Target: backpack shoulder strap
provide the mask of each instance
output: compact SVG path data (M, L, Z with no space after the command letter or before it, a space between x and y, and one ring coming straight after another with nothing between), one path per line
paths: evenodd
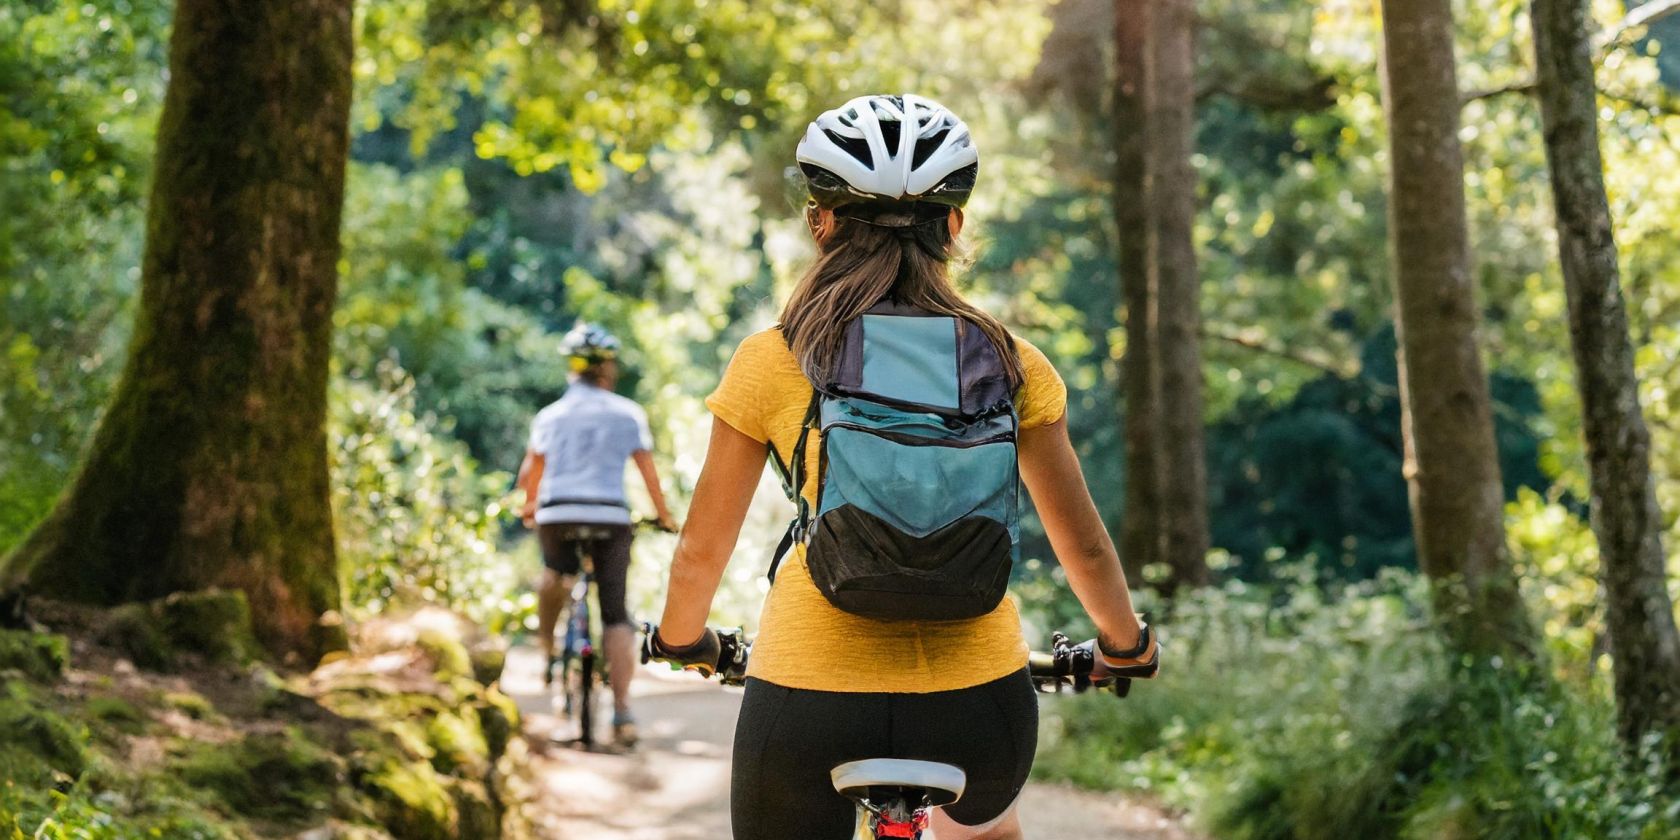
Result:
M796 505L797 513L775 550L767 575L769 581L774 582L776 572L783 558L796 542L803 542L810 522L811 514L809 504L803 494L805 479L806 452L809 435L819 416L822 391L813 387L812 396L802 423L799 436L787 464L783 464L780 471L784 478L784 490Z

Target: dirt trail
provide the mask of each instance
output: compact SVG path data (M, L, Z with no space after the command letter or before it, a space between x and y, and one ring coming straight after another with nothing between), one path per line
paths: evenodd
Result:
M716 840L729 837L729 752L740 693L691 676L644 668L634 685L642 743L632 754L584 753L571 748L544 746L550 734L572 735L565 722L553 716L539 679L540 654L531 648L517 648L510 653L502 687L526 712L526 733L536 750L541 783L540 813L532 815L544 837L601 840ZM1195 836L1159 810L1117 795L1102 795L1058 785L1033 783L1023 795L1023 813L1033 815L1028 837L1037 840L1112 838L1116 840L1195 840Z

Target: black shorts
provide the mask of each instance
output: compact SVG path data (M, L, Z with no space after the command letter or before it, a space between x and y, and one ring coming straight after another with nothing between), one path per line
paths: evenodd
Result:
M591 557L602 627L630 623L626 602L626 580L631 557L632 528L628 525L571 523L546 523L538 525L538 537L545 566L563 576L574 576L581 570L583 556Z
M999 818L1019 794L1026 781L1036 749L1038 711L1036 692L1025 670L972 688L924 694L840 693L792 689L749 678L734 739L731 804L734 840L847 840L854 835L855 806L831 787L830 770L843 762L871 758L905 758L951 763L965 770L968 785L960 801L944 809L958 824L978 826Z

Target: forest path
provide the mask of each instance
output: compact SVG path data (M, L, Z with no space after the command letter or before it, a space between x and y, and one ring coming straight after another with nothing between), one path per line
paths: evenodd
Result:
M741 691L663 669L642 669L633 688L642 741L632 754L590 753L548 743L550 734L571 735L567 722L555 717L540 681L540 654L531 647L510 650L501 686L524 711L526 735L533 748L540 790L533 821L543 837L601 840L722 840L729 837L729 785L730 749ZM1028 835L1034 840L1068 840L1098 837L1119 840L1193 840L1197 837L1159 809L1116 794L1098 794L1061 785L1034 782L1024 792L1023 813L1032 817Z

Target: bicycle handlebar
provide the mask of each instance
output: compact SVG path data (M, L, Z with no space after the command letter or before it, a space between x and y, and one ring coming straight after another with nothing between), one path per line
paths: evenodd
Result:
M1064 633L1054 632L1052 638L1052 646L1049 652L1029 652L1029 674L1038 690L1043 693L1058 693L1064 688L1070 688L1075 694L1094 688L1100 689L1112 688L1119 697L1128 696L1132 680L1123 675L1110 672L1101 677L1091 678L1096 665L1095 644L1094 640L1074 645Z
M1058 693L1066 687L1076 693L1094 688L1103 689L1112 688L1118 696L1125 697L1129 691L1132 679L1124 674L1111 673L1093 679L1091 675L1096 663L1094 641L1074 645L1063 633L1053 633L1051 650L1046 652L1030 652L1028 666L1029 675L1037 689L1044 693ZM752 645L741 628L715 630L720 644L720 654L714 676L726 685L740 686L744 683Z

